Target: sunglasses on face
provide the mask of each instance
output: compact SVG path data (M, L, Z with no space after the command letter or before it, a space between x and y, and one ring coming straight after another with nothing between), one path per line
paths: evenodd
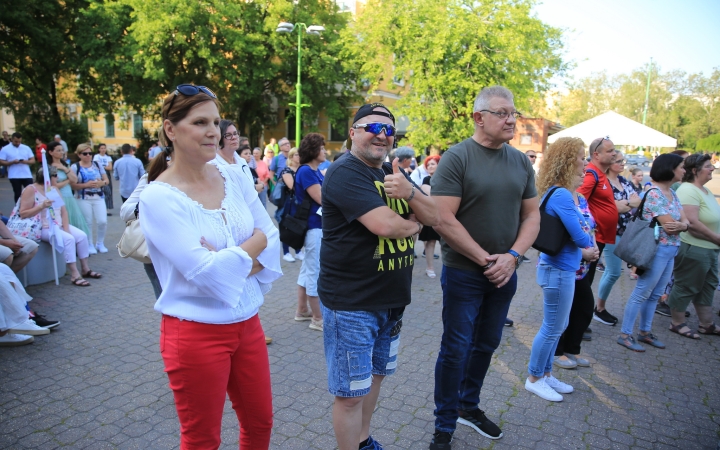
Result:
M392 125L384 123L379 123L375 123L359 124L353 125L354 129L362 128L366 131L373 134L377 135L384 131L387 137L394 136L396 132L396 128Z
M192 96L196 95L200 93L204 93L212 98L217 98L216 94L211 90L204 86L197 86L190 84L182 84L177 86L175 91L173 93L174 95L168 108L168 112L172 110L175 98L180 94L187 96Z
M84 153L80 153L80 155L84 156L88 156L93 154L90 152L82 152Z
M535 159L536 159L536 155L528 155L528 158Z

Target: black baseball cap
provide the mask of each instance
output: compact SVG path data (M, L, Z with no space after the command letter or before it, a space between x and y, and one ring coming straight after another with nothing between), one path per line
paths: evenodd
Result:
M357 122L364 117L371 115L378 115L390 118L395 125L395 118L387 107L381 103L372 103L370 104L366 104L360 107L356 113L353 120L353 124ZM379 108L379 107L383 108L388 112L379 111L375 111L375 108Z

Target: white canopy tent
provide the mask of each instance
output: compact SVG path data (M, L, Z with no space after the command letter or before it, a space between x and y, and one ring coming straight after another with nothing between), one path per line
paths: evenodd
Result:
M609 111L598 116L563 130L548 137L548 142L551 143L562 137L579 137L588 145L596 138L608 136L615 145L655 147L666 147L675 148L678 140L612 111Z

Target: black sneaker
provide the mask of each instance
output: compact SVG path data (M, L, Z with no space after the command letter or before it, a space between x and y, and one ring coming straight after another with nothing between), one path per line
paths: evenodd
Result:
M685 317L687 318L691 316L691 313L689 311L685 311Z
M670 317L671 315L671 311L669 306L664 302L658 302L656 306L656 308L655 313L663 316Z
M604 272L605 268L604 264L600 263L598 263L596 267L596 270L600 272Z
M436 431L434 434L429 447L430 450L451 450L451 443L453 438L453 434L448 432Z
M593 319L597 321L607 325L614 326L618 321L618 319L607 311L608 310L598 311L596 307L594 310Z
M486 437L493 440L502 438L503 434L499 427L487 418L483 410L478 409L469 411L463 410L458 410L459 417L457 423L469 426L477 431L477 432Z
M507 327L512 327L514 325L514 321L506 317L504 326Z
M48 320L43 316L37 313L35 313L34 312L35 316L30 318L33 322L34 321L37 326L42 327L49 329L51 329L59 325L61 323L58 321L54 321Z
M586 332L585 332L582 337L582 340L585 341L592 341L592 335Z

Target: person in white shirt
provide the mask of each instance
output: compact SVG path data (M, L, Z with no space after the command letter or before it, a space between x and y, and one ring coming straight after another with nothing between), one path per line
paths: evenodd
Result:
M113 160L111 156L107 154L107 148L105 144L102 143L98 145L98 154L94 155L92 160L102 166L107 174L113 174ZM103 187L104 199L106 205L106 209L110 210L114 208L113 199L113 195L112 180L109 179L107 185ZM112 216L113 213L107 212L107 216Z
M33 152L27 145L22 144L22 135L18 132L12 133L11 143L0 149L0 165L8 167L8 177L12 186L14 194L14 202L17 202L24 188L33 182L30 166L36 162Z
M183 84L165 98L162 110L163 121L160 135L167 155L172 155L172 164L168 167L167 158L154 158L148 172L149 184L140 195L140 221L148 249L163 290L154 308L162 314L160 347L181 426L181 448L219 448L221 441L220 436L224 402L228 394L240 423L240 444L241 448L268 449L272 426L272 398L268 355L258 311L273 282L281 276L279 234L252 188L238 171L226 166L206 163L214 159L220 137L218 103L215 94L205 87Z

